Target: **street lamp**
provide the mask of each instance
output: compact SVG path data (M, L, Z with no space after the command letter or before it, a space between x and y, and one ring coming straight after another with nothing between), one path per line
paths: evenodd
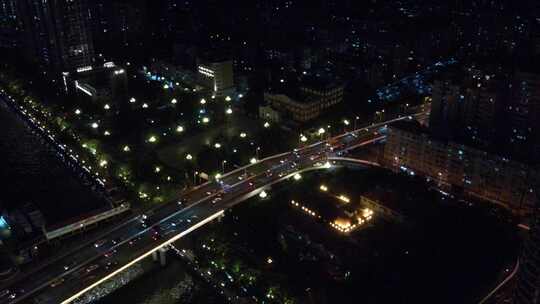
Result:
M182 126L178 126L177 125L176 132L181 133L184 131L184 127Z
M264 190L259 193L259 197L263 199L267 197L268 196L267 192L265 192Z
M221 144L220 143L216 143L215 142L214 147L217 149L221 148Z
M80 115L81 114L81 110L80 109L76 109L75 112L76 115Z
M99 126L99 124L95 122L94 123L93 122L91 126L93 129L97 129Z
M250 161L251 164L253 164L257 163L257 159L255 158L251 158Z
M270 126L269 122L265 122L263 126L266 128L269 128Z
M294 180L296 180L297 181L301 179L303 177L298 173L297 173L293 176Z
M202 122L206 124L209 123L210 119L207 117L203 117Z
M223 160L222 163L222 172L225 173L225 165L227 162L227 160Z
M300 139L301 142L306 142L308 139L305 135L301 134Z
M244 132L241 132L240 135L241 138L244 138L248 135Z
M231 108L229 108L226 110L226 114L228 115L231 115L233 112Z
M230 96L226 96L225 100L228 102L230 102L231 101L231 97Z
M202 105L206 104L206 101L203 97L200 101L201 106Z
M176 104L177 103L177 99L174 98L171 100L171 104Z
M187 154L186 157L187 160L192 160L193 158L193 156L191 154Z
M150 136L148 140L150 143L155 143L157 140L158 139L154 136Z

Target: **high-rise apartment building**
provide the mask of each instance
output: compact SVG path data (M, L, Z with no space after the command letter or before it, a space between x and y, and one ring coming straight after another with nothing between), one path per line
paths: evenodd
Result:
M22 22L18 13L17 0L0 0L0 48L15 48L20 46L21 41L20 36L22 32Z
M47 69L64 72L78 71L91 69L94 58L94 51L90 24L91 14L88 4L88 0L18 0L20 15L23 19L24 29L24 52L28 58L38 63Z

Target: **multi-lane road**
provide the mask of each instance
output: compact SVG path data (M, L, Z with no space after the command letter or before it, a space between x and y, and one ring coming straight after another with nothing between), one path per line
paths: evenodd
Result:
M317 143L286 153L267 158L224 175L218 180L212 180L181 195L179 200L162 205L143 214L137 215L105 234L100 238L83 245L23 279L19 279L0 293L0 303L69 303L152 253L161 247L171 243L192 231L221 215L223 211L255 194L272 184L284 180L299 171L326 167L328 157L339 155L343 150L369 144L385 138L379 131L382 127L393 122L411 118L403 117L343 134L326 141Z

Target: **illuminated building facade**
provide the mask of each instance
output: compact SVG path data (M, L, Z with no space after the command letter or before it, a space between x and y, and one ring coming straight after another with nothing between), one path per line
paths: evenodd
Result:
M428 131L415 122L402 122L390 127L384 151L383 163L396 171L403 171L413 175L419 175L424 176L435 182L439 187L502 205L516 212L530 212L536 200L534 191L529 181L538 177L538 172L531 169L524 164L461 144L436 140L429 136Z
M230 94L234 91L233 64L233 60L206 61L202 61L200 59L197 66L197 70L199 77L200 82L206 87L210 89L218 96L223 96Z

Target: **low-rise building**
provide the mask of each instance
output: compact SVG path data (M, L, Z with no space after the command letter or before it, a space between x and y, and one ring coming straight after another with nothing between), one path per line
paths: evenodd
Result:
M264 97L266 104L276 111L280 113L282 118L285 118L297 123L304 123L318 118L324 110L328 109L342 102L343 98L344 86L340 84L330 83L323 83L319 81L315 82L302 82L299 88L288 88L269 92L265 92Z

